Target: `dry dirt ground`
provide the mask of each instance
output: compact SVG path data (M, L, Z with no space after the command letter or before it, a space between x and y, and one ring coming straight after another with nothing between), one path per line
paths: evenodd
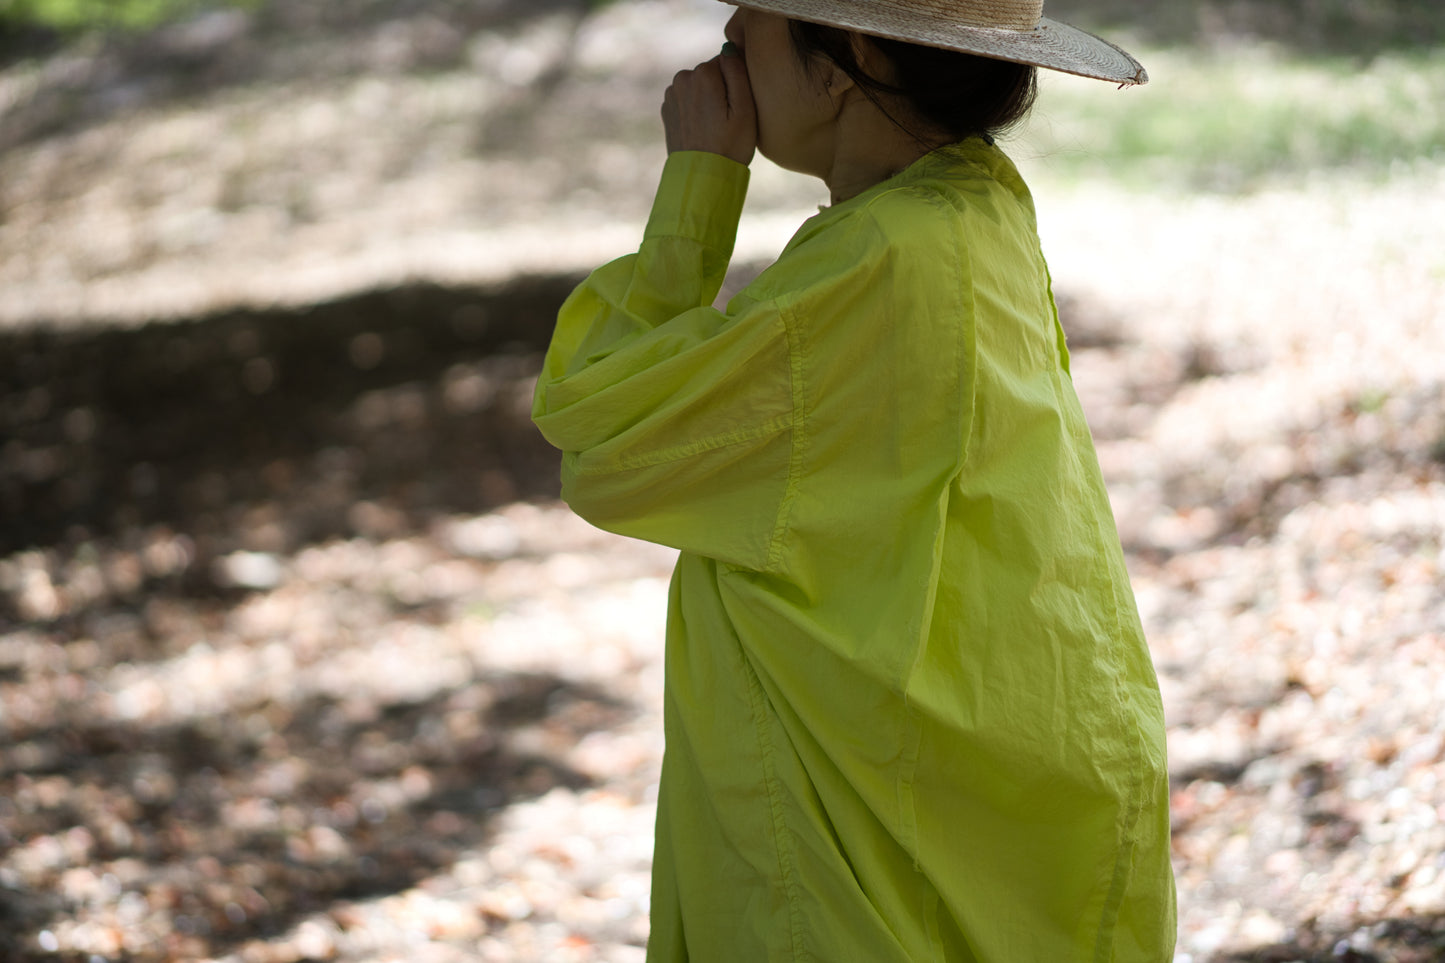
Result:
M0 960L637 961L644 951L653 790L660 756L660 647L669 552L594 532L555 502L557 462L526 421L531 380L552 312L581 269L632 244L659 161L653 104L670 71L715 50L719 11L697 0L621 4L591 17L563 4L376 4L341 22L326 3L291 3L252 17L216 16L126 44L95 45L0 69L0 869ZM1167 703L1183 962L1445 960L1445 167L1420 166L1383 184L1322 175L1245 198L1148 195L1050 180L1046 158L1020 157L1039 194L1041 230ZM741 279L820 198L811 187L761 168L741 245Z

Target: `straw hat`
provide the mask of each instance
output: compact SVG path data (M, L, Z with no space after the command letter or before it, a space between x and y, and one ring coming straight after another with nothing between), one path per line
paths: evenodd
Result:
M793 18L890 38L1048 68L1127 85L1148 83L1147 72L1133 57L1115 45L1075 27L1042 16L1043 0L724 0L729 3L776 13Z

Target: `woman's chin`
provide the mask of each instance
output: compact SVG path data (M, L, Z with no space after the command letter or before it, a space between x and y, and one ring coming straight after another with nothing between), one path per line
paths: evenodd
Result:
M779 168L804 175L822 178L823 174L815 169L816 165L809 164L803 159L783 153L773 151L763 143L759 143L757 153Z

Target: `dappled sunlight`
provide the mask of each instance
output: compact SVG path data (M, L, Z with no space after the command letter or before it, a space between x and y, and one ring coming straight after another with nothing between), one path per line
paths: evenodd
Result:
M497 946L518 947L506 927L529 920L524 940L546 959L579 930L596 946L638 943L645 905L652 787L661 751L661 618L671 553L599 534L559 506L515 504L491 514L447 519L423 534L383 542L351 537L276 555L273 584L217 598L151 598L139 609L125 599L96 606L70 631L38 619L0 641L0 691L6 740L3 802L6 885L29 895L10 912L31 934L77 952L145 959L189 958L235 950L242 959L279 960L404 948L420 935L458 947L454 959L500 959ZM536 929L549 916L557 933Z

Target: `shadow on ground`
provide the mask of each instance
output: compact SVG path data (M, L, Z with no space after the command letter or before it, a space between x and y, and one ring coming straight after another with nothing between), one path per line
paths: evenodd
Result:
M558 275L481 289L412 285L295 309L236 310L192 321L78 328L52 323L0 335L0 575L31 554L51 565L143 557L147 546L182 538L195 553L174 571L72 599L51 613L26 611L23 586L0 592L1 683L49 704L28 723L25 706L6 703L0 715L0 853L28 882L0 875L0 960L54 959L37 935L68 920L75 909L141 900L165 927L136 959L208 958L284 934L315 914L344 914L348 903L403 892L445 873L461 853L486 851L494 816L517 802L589 782L552 751L629 718L634 708L612 694L553 675L472 669L471 675L415 701L276 691L236 704L199 692L200 715L116 721L92 705L111 671L134 679L191 650L256 645L226 636L223 626L257 595L220 577L215 560L240 550L288 555L328 539L354 538L373 545L433 532L434 522L557 494L559 458L530 423L531 386L558 307L578 278ZM356 616L426 629L456 616L446 605L421 603ZM355 604L346 593L316 592L293 616L315 616L306 606Z
M0 885L0 956L7 960L57 959L52 953L32 955L37 934L108 887L143 894L153 910L163 908L168 929L138 958L159 960L224 954L253 939L276 938L312 914L345 912L339 904L398 893L451 868L460 853L485 851L491 818L508 806L558 787L584 788L590 780L553 760L509 745L512 731L541 725L569 743L626 717L632 710L608 694L546 675L499 673L420 701L390 705L312 697L294 706L275 701L233 716L211 716L158 726L138 724L68 726L31 734L5 754L0 849L28 840L26 858L43 861L47 842L58 862L84 867L56 873L51 888L22 890Z
M451 289L428 285L368 293L296 310L236 311L194 321L72 330L53 325L0 333L0 436L6 438L0 463L0 556L29 547L63 547L163 526L196 539L201 555L243 548L281 552L337 535L387 536L421 527L438 514L480 512L511 501L557 494L557 457L529 423L531 383L558 306L577 278L523 279L495 289Z

